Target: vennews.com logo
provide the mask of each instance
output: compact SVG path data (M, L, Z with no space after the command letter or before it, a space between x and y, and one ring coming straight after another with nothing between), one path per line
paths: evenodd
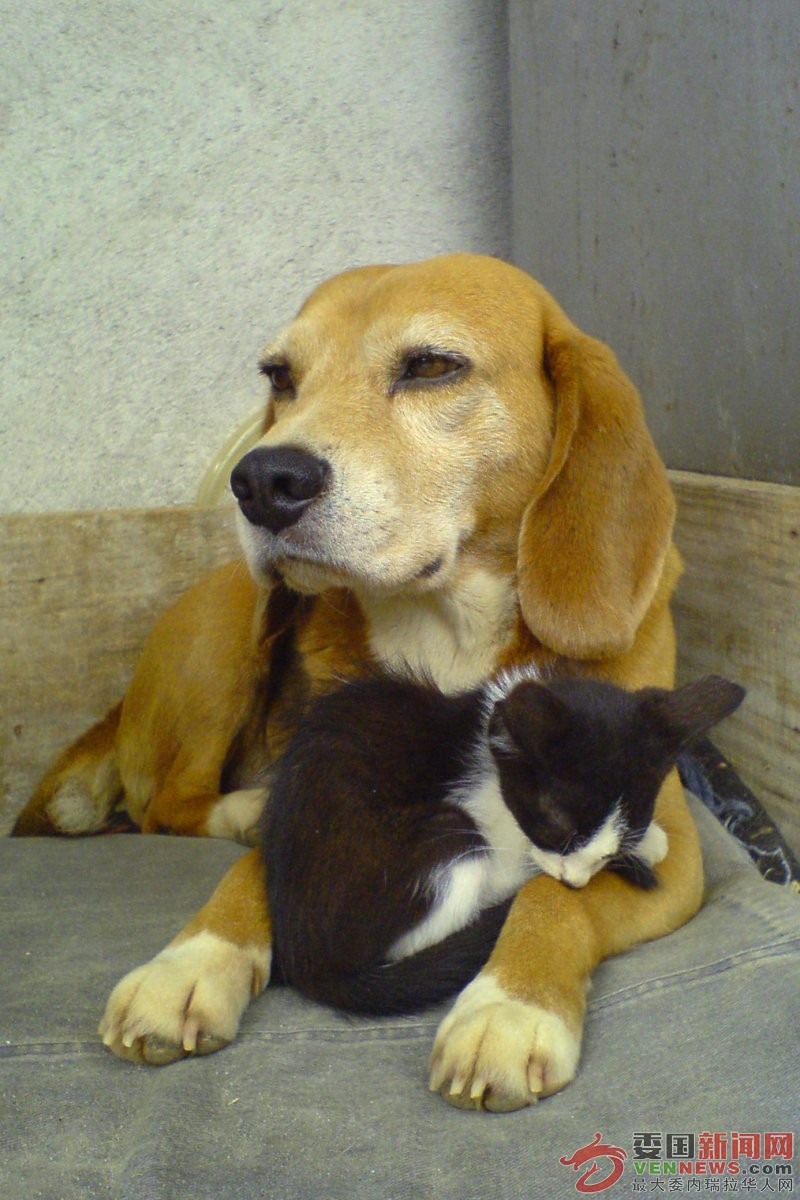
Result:
M631 1150L603 1141L597 1132L591 1142L560 1158L560 1162L577 1173L575 1188L578 1193L595 1194L613 1188L624 1176L630 1194L656 1193L667 1194L791 1194L794 1190L794 1134L789 1132L758 1133L735 1131L727 1133L633 1133Z

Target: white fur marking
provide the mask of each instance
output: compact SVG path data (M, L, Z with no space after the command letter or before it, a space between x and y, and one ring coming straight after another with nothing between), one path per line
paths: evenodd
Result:
M665 858L668 851L668 842L667 835L659 824L653 820L649 826L636 849L636 854L651 867L660 862Z
M481 909L513 895L524 882L537 872L530 859L530 843L502 798L497 771L493 761L487 755L484 760L486 774L482 780L464 788L454 799L474 820L488 847L485 859L485 877L482 892Z
M265 790L260 788L237 790L222 796L209 812L206 823L207 836L247 841L256 827L265 803Z
M392 945L387 956L391 960L400 959L439 942L452 932L465 926L485 907L481 900L485 889L486 859L482 854L470 858L441 869L429 883L429 887L436 897L427 916Z
M512 998L489 971L484 971L464 989L439 1027L432 1055L430 1088L447 1096L466 1097L478 1104L486 1097L488 1107L506 1110L522 1107L564 1086L574 1075L580 1054L580 1035L573 1032L559 1015L536 1004Z
M256 987L264 987L269 977L271 951L269 947L239 946L205 930L166 948L154 958L126 975L112 992L99 1028L104 1044L121 1057L128 1057L137 1040L152 1038L194 1053L200 1035L229 1042L236 1034L241 1016Z
M531 858L547 873L573 887L582 887L612 858L616 855L621 845L623 830L619 810L616 806L609 814L590 840L571 853L565 854L545 850L531 843Z
M511 896L538 871L530 856L530 843L502 799L496 767L484 749L475 765L475 776L450 797L450 801L463 809L473 819L486 843L485 850L437 870L427 885L435 898L427 916L392 946L388 957L397 960L439 941L455 930L463 928L486 908Z
M48 804L48 813L53 823L60 832L69 835L95 832L105 827L109 814L109 807L103 797L96 797L79 780L66 780Z
M536 664L531 662L516 665L499 672L495 678L488 681L483 688L486 716L487 722L491 715L491 711L495 704L508 698L517 685L524 682L543 682L544 678L542 672Z
M384 600L365 594L360 599L369 620L371 650L377 659L387 666L401 669L407 665L415 675L428 674L443 691L452 693L475 686L488 676L496 666L497 648L509 634L516 611L514 591L511 583L481 569L475 569L445 594L436 591L408 596L388 594Z

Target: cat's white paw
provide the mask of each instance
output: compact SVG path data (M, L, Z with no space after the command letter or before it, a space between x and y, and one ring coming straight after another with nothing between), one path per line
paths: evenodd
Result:
M458 1107L504 1112L516 1110L557 1091L571 1081L577 1068L580 1050L580 1037L558 1015L539 1006L511 998L489 972L484 972L467 986L439 1027L431 1058L430 1088Z
M648 827L637 849L639 856L651 866L660 863L666 857L668 850L668 842L667 835L657 822L653 821Z
M208 836L235 840L246 845L256 845L258 840L258 824L264 807L266 794L263 788L237 790L223 795L212 807L206 820L206 832Z
M223 1047L235 1037L243 1013L250 999L266 987L270 966L270 951L259 947L241 947L206 931L167 948L151 960L127 974L112 991L98 1030L106 1046L118 1056L131 1061L163 1065L192 1054L206 1054Z

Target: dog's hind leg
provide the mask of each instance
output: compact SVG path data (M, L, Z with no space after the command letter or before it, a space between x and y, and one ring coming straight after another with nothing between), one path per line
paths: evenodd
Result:
M121 702L63 752L47 772L17 819L11 836L81 835L101 832L109 823L110 817L122 795L122 790L116 748L116 738L122 706Z

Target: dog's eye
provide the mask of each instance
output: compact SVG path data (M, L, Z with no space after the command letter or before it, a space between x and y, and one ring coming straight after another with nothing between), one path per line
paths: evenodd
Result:
M291 369L287 363L279 361L266 361L259 364L260 372L269 378L274 394L286 396L294 392L294 384Z
M461 356L455 354L424 350L410 355L404 361L397 385L412 384L417 381L439 381L462 372L469 363Z

